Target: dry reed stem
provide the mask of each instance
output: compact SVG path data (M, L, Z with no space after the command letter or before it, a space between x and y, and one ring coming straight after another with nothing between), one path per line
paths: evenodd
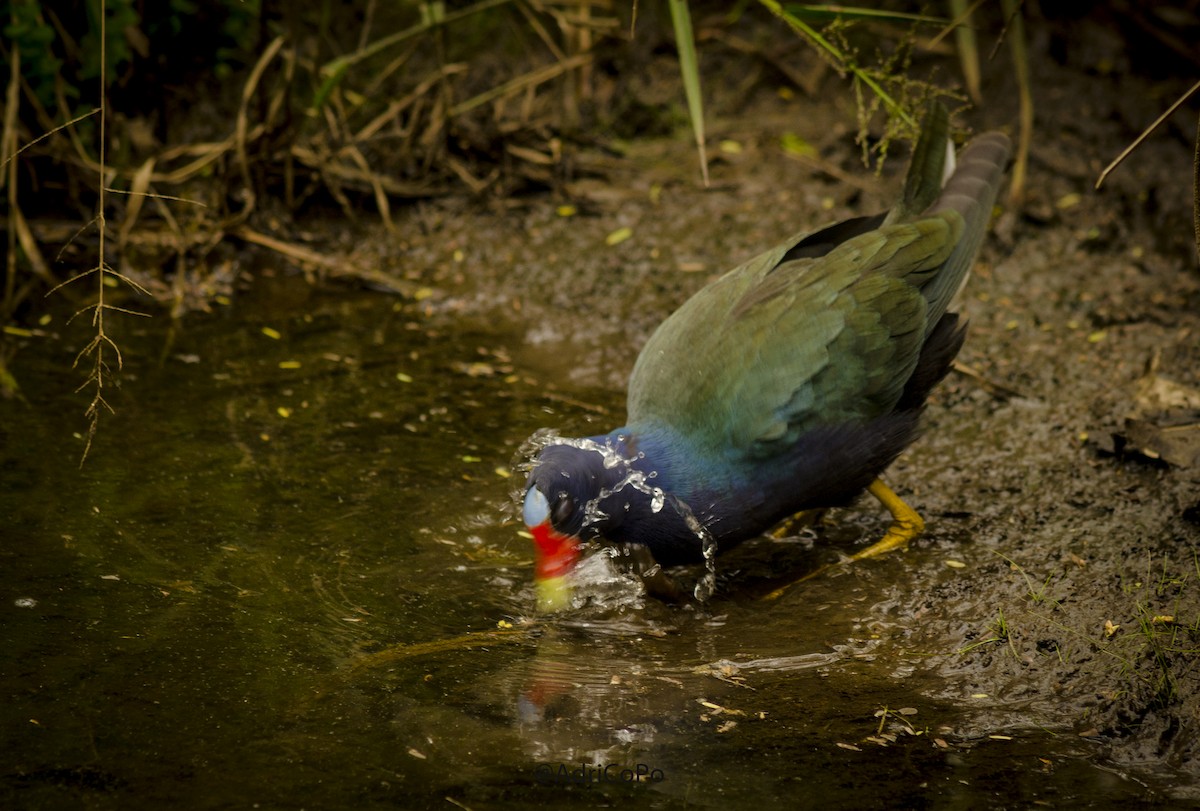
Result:
M229 231L228 235L242 240L246 242L268 248L297 262L331 270L344 270L344 264L338 260L324 255L307 248L289 243L254 230L243 225Z
M390 205L379 174L372 171L367 159L357 147L352 145L343 148L342 152L349 155L354 164L369 178L376 205L386 229L390 233L394 233L395 229L390 213Z
M474 194L484 193L507 173L541 183L554 183L562 152L557 143L544 150L528 144L501 143L505 160L481 173L472 157L450 151L449 140L459 129L477 126L459 120L491 104L491 122L505 137L535 125L547 82L568 80L567 96L587 97L593 47L599 36L616 30L618 23L608 0L572 0L557 3L540 0L484 0L368 44L370 21L364 24L358 51L320 66L306 64L282 35L272 40L253 65L241 88L235 120L228 136L215 141L166 147L132 166L111 166L105 152L98 161L84 144L78 123L99 112L107 134L107 109L103 106L56 126L24 148L51 138L51 155L68 166L101 178L96 187L105 201L92 223L100 235L100 264L66 281L114 273L104 262L106 240L114 240L119 251L134 246L168 248L183 262L185 254L204 253L229 236L275 250L302 263L329 266L329 262L279 240L266 242L258 232L238 230L256 210L264 180L281 178L287 203L295 206L318 190L329 195L352 221L360 216L359 195L369 195L386 227L394 228L391 206L395 198L419 198L448 193L459 181ZM385 78L411 65L424 32L438 33L457 20L514 2L518 14L555 60L464 99L454 99L452 80L469 73L471 64L445 61L379 113L373 104ZM198 211L181 222L163 202L183 200L204 207L201 202L161 192L209 175L215 171L232 171L244 205L223 222ZM281 124L286 121L299 82L311 79L326 80L315 107L317 131L302 139L278 143ZM360 90L345 83L347 69L402 43L399 53ZM10 257L19 248L36 255L35 232L18 215L7 218ZM419 173L418 180L374 166L376 142L394 139L400 144L386 153L394 165ZM44 260L33 259L33 276L56 292L64 286ZM115 234L109 231L106 206L113 195L124 195L127 201ZM28 98L40 121L48 117L26 84L13 82L7 92ZM93 312L98 332L103 335L105 307L102 287ZM68 108L61 76L54 91L60 119ZM101 340L89 347L101 356L113 350ZM277 65L273 87L266 89L268 70ZM7 117L15 116L16 105L8 105ZM103 385L105 365L95 377ZM144 200L157 201L148 211Z
M150 178L156 162L155 158L151 157L135 172L129 191L131 197L118 231L118 246L122 249L128 242L129 236L137 222L150 182Z
M1020 208L1024 195L1029 155L1032 143L1034 127L1034 108L1028 58L1021 6L1018 0L1002 0L1002 6L1006 15L1006 28L1018 86L1020 117L1016 153L1012 170L1009 193L1009 203L1015 208Z
M450 108L448 117L455 118L490 101L510 95L522 89L544 83L572 69L591 62L593 58L592 54L586 53L573 56L559 62L536 69L473 97Z
M41 251L40 247L35 239L23 214L18 206L11 204L9 223L11 228L15 229L17 240L29 263L33 275L50 285L58 284L58 279L54 276ZM9 278L16 278L15 270L17 266L14 261L9 263ZM15 197L15 193L10 191L10 196Z
M358 143L372 138L385 126L407 109L429 93L439 82L452 75L466 73L470 67L464 63L452 63L438 68L425 78L409 93L397 101L390 103L385 111L374 118L355 135L353 140Z
M566 58L566 54L555 42L527 2L517 2L517 8L530 27L551 53L556 60L561 61Z
M246 217L254 207L255 203L254 185L252 181L247 151L248 129L248 106L256 91L266 68L279 52L284 43L284 37L280 34L271 42L257 61L242 89L241 100L236 118L233 138L239 166L241 170L247 202L243 212Z
M17 248L19 240L16 223L24 221L20 216L16 170L17 165L12 159L18 154L17 141L17 113L19 101L20 55L18 46L14 41L10 58L10 79L7 89L3 129L0 135L0 152L6 156L3 166L8 166L8 171L0 176L6 178L9 209L12 214L7 225L7 259L2 303L6 320L11 308L15 306L16 281L18 262Z
M1152 123L1141 132L1138 137L1123 150L1100 174L1094 186L1095 189L1099 189L1109 174L1114 170L1169 117L1185 102L1200 89L1200 81L1197 81L1193 86L1177 99Z
M951 29L955 33L963 76L969 95L974 103L978 104L982 102L981 73L975 30L971 22L971 17L975 9L982 4L983 0L976 0L968 7L966 0L950 0L950 7L956 17L930 42L929 47L934 47Z
M383 38L353 53L339 57L322 66L320 73L335 80L356 64L394 45L456 21L503 4L514 2L514 0L484 0L466 8L445 13L439 19L417 24L401 31Z

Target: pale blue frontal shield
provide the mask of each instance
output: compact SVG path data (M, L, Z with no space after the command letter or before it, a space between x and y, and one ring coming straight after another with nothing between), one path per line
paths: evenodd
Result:
M547 521L549 514L549 505L546 498L537 487L530 487L525 498L523 509L523 518L527 526L532 527L537 526Z

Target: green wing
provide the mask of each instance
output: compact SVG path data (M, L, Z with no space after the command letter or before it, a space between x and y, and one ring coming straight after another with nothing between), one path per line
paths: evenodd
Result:
M879 417L894 409L916 365L924 343L963 281L982 239L1009 152L1009 139L998 132L980 136L965 149L957 165L947 158L948 114L935 102L926 118L900 202L887 216L849 220L806 236L800 234L733 270L700 291L657 329L639 356L631 377L628 396L629 428L655 425L678 432L693 450L714 457L730 453L760 457L782 452L813 427Z
M822 256L782 261L801 239L793 238L730 272L700 291L659 327L640 354L629 383L629 425L657 424L681 433L696 451L767 456L781 451L814 426L880 416L893 409L917 361L932 315L921 288L938 274L963 233L963 218L951 209L911 222L884 226L849 239Z

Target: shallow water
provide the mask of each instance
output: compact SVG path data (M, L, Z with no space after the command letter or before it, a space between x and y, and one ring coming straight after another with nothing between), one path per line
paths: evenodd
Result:
M158 321L124 325L125 379L85 466L78 470L83 395L71 395L70 342L41 338L20 357L29 404L3 402L1 481L4 759L0 806L7 808L294 808L607 806L747 808L779 805L820 808L1097 806L1160 799L1175 775L1114 769L1070 729L1038 729L1015 707L937 679L929 662L956 652L914 648L888 594L917 572L924 588L952 575L929 548L828 573L765 603L763 593L873 538L883 524L869 509L843 511L837 524L779 542L757 541L718 562L718 593L703 607L668 606L646 597L603 556L587 564L587 605L556 622L534 620L531 545L517 533L507 474L515 449L536 429L550 424L592 434L618 424L596 410L621 411L621 393L547 387L540 379L552 349L520 349L521 337L498 323L465 323L429 307L370 294L328 293L306 302L307 316L281 322L275 296L299 281L249 293L218 315L191 318L177 333Z

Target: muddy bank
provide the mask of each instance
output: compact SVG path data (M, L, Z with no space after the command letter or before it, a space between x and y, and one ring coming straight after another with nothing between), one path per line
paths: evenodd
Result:
M928 533L907 551L826 574L764 604L760 585L779 572L802 574L879 538L886 519L868 498L782 540L755 540L720 562L718 590L709 606L691 611L640 598L633 583L612 575L599 606L532 633L531 553L508 516L507 461L536 427L590 434L621 423L625 381L640 346L656 324L708 279L795 230L886 207L899 185L900 154L877 179L860 165L850 93L832 77L817 98L782 99L768 81L747 96L713 80L712 95L713 188L701 191L687 137L631 144L604 179L578 179L566 193L495 202L445 198L398 212L396 233L348 228L337 216L303 225L317 248L346 254L359 272L318 293L271 255L256 257L231 303L182 323L115 321L112 331L127 353L122 389L81 474L62 369L89 336L86 323L64 328L56 356L29 353L27 394L55 406L44 412L6 401L1 497L15 543L4 548L10 600L9 724L15 733L3 789L10 797L122 807L143 796L163 804L394 805L398 800L480 807L595 804L595 793L547 793L535 780L543 763L646 763L667 775L646 804L756 808L801 791L831 809L938 801L1088 804L1197 799L1197 628L1200 621L1196 468L1149 458L1129 436L1128 415L1152 422L1184 414L1197 377L1200 288L1190 242L1190 119L1182 115L1093 194L1094 176L1179 89L1114 71L1127 64L1101 40L1084 51L1036 57L1038 129L1025 202L1003 208L960 305L973 326L957 372L934 393L923 438L890 469L887 480L928 519ZM1012 79L993 69L982 110L961 120L975 130L1015 125ZM814 156L797 159L779 146L788 132L814 146ZM597 788L611 802L646 796Z

